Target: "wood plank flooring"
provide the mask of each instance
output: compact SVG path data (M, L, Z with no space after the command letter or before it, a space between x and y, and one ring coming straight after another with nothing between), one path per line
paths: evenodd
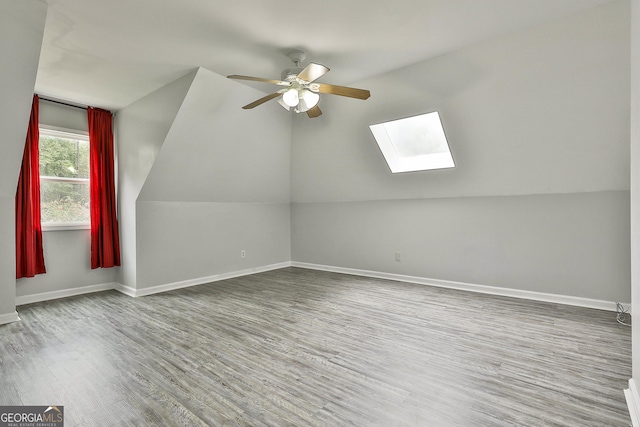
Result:
M631 329L616 323L615 313L295 268L288 268L135 299L112 291L18 307L21 321L0 327L0 405L64 405L67 426L411 426L630 426L623 391L631 374Z

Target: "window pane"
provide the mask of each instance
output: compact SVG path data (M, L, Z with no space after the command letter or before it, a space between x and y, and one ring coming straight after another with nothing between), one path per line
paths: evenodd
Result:
M449 148L437 114L433 113L385 123L383 125L397 152L404 157L410 157L440 153L449 152Z
M90 220L89 199L89 141L87 135L61 130L40 128L39 153L41 184L41 218L43 224L80 223L88 224Z
M40 158L40 172L41 176L63 177L74 178L89 178L89 142L85 140L66 138L44 134L40 136L39 144Z
M370 128L392 173L417 171L455 167L438 112L421 115L373 125Z
M41 180L41 219L43 223L54 222L90 222L89 199L89 187L88 182L53 182Z

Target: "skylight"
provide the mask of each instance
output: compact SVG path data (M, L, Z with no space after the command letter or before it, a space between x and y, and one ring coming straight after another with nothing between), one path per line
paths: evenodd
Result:
M393 173L449 168L455 167L438 112L430 113L373 125L370 128L383 155Z

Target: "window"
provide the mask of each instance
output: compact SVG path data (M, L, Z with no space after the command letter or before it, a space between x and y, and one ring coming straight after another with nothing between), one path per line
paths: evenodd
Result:
M369 126L392 172L393 173L449 168L455 167L438 112L434 112L426 114L392 121Z
M50 229L54 228L90 228L89 164L89 134L72 131L64 131L46 128L40 128L39 148L41 196L41 218L43 227Z

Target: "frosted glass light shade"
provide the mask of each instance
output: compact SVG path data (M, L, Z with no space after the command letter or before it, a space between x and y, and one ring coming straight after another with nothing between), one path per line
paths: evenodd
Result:
M297 89L291 88L286 92L282 95L283 100L288 106L293 107L297 106L299 102L299 97Z
M305 89L300 91L299 97L299 103L295 110L298 113L305 112L316 106L319 100L319 95L315 93Z
M319 94L316 93L306 89L302 91L302 98L304 101L308 109L315 107L319 101Z
M277 102L282 106L285 110L290 111L290 106L286 104L283 98L284 97L280 97Z

